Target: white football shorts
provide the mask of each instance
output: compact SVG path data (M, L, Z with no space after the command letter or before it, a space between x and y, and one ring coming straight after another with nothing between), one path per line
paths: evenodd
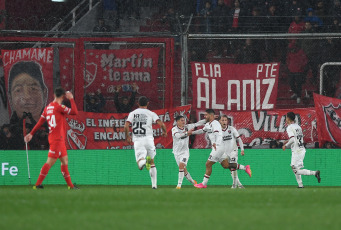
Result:
M292 152L291 162L291 166L295 166L293 167L300 169L298 168L303 168L304 166L303 161L305 157L305 151L301 151L300 153L294 152Z
M183 164L187 165L188 159L189 161L189 152L183 152L179 154L174 154L175 159L178 166L179 166L180 163L184 163Z
M224 159L224 150L223 145L217 145L216 147L216 151L212 146L212 150L208 159L209 161L216 162L222 162L225 158L226 160L226 156Z
M135 152L136 162L143 158L146 159L147 156L150 156L153 160L156 154L155 146L154 142L154 138L139 138L134 140L134 148Z

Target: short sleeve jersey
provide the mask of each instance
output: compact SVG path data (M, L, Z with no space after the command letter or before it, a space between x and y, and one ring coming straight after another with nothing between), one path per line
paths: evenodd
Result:
M216 120L213 120L213 121L206 123L203 129L203 131L208 133L208 136L211 142L214 143L219 144L217 145L222 144L222 131L220 123Z
M238 148L236 141L239 136L240 136L238 132L234 127L230 126L229 125L226 129L222 129L223 141L224 148L226 152L230 153L231 152Z
M292 138L294 138L294 142L291 147L292 152L299 153L305 151L304 143L303 138L303 133L301 127L297 124L290 124L287 128L287 132L289 139Z
M172 128L173 146L173 154L178 155L180 154L189 152L189 136L185 136L178 138L176 134L178 134L176 133L182 134L186 132L191 129L192 129L196 127L196 124L188 124L183 128L182 129L177 126L175 126Z
M65 140L65 116L71 112L71 109L67 107L56 102L52 102L47 106L46 106L41 116L42 117L47 121L49 129L49 135L48 139L50 144L56 142L64 142Z
M159 118L157 114L147 109L139 108L129 113L128 117L126 121L127 121L132 124L132 129L133 141L138 139L147 137L149 138L153 138L153 131L152 124L157 122L155 121L159 120Z

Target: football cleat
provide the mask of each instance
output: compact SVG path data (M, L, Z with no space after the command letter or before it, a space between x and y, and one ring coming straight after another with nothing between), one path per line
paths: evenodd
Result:
M176 189L181 189L181 187L177 186Z
M194 180L193 179L194 183L193 185L196 185L198 183L196 182L198 181Z
M207 185L203 185L202 183L198 184L193 185L197 188L207 188Z
M43 185L39 184L41 185L33 186L34 191L35 190L40 189L44 189Z
M321 181L320 172L318 169L315 174L316 179L317 178L319 184Z
M245 172L251 177L252 176L252 172L250 168L250 165L246 165L245 168Z
M238 185L238 188L240 189L244 189L246 188L242 185Z
M68 186L69 191L70 189L74 189L79 190L80 188L75 185L77 184L73 184L73 187Z
M149 171L151 167L151 160L152 160L150 156L147 156L146 159L146 164L145 165L147 170Z
M157 189L157 187L152 187L152 189Z
M302 189L304 188L304 186L300 187L299 185L297 188Z
M236 185L232 185L231 188L232 189L236 189L238 187Z

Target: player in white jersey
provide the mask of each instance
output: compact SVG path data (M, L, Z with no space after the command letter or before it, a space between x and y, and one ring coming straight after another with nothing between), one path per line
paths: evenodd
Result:
M244 170L251 178L252 174L249 164L245 166L238 164L238 151L237 140L241 150L241 155L244 156L244 149L242 140L237 130L233 127L229 125L228 117L225 115L221 115L219 119L222 128L222 132L223 144L225 153L224 153L223 157L225 160L220 164L226 169L226 165L225 161L227 161L231 164L232 163L236 163L238 168L234 169L230 169L232 178L233 180L232 189L239 188L244 188L244 186L240 183L236 169L240 170Z
M208 136L212 144L212 150L208 159L206 163L206 171L202 183L194 185L195 187L200 188L207 188L207 184L209 179L212 172L212 167L216 162L220 162L220 163L224 160L223 156L224 152L222 137L222 131L220 123L216 120L215 119L215 113L213 109L207 109L205 113L205 118L207 122L204 127L205 128L195 131L193 131L192 134L197 134L208 133ZM235 168L238 166L235 163L231 164L226 160L225 159L224 166L227 168Z
M304 146L303 137L303 133L301 127L297 124L295 122L295 114L292 112L288 112L286 116L286 121L288 125L287 129L287 133L289 138L289 140L285 141L283 146L283 150L290 146L292 151L291 166L294 173L298 184L298 188L304 188L302 181L301 175L314 175L317 179L319 184L321 180L320 175L320 171L313 171L305 169L301 169L304 167L303 161L305 156L306 151Z
M178 184L176 189L181 189L182 182L184 177L191 183L194 185L198 183L194 180L193 180L190 174L186 168L189 158L189 137L192 133L193 129L197 127L205 124L206 120L202 120L196 123L192 124L186 124L184 116L180 115L175 118L176 122L176 126L172 127L173 147L173 153L177 164L179 168L178 180Z
M139 108L133 111L129 114L124 127L126 137L126 141L129 143L134 142L134 146L136 161L140 170L142 170L145 166L149 171L152 183L152 188L155 189L157 188L157 172L154 161L154 158L156 154L153 133L152 124L157 123L162 129L162 136L167 137L167 132L165 124L160 120L157 114L147 109L149 102L146 97L141 96L138 101ZM131 138L129 131L130 124L132 127L132 132L133 138Z

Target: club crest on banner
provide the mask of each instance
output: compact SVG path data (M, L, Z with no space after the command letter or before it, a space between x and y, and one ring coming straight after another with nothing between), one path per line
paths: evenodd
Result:
M335 107L331 102L328 106L323 106L323 108L327 130L329 134L333 141L337 143L336 139L339 139L335 136L341 136L341 104ZM332 129L333 131L330 130Z
M96 79L97 71L97 64L96 64L92 62L93 63L86 63L86 69L84 75L84 79L86 83L85 87L83 88L86 88L90 86L94 81Z
M80 122L80 123L76 120L67 118L67 121L71 129L67 130L67 137L68 143L71 149L84 149L86 148L87 138L83 133L84 129L85 131L85 127L84 123ZM71 138L72 142L70 140Z

